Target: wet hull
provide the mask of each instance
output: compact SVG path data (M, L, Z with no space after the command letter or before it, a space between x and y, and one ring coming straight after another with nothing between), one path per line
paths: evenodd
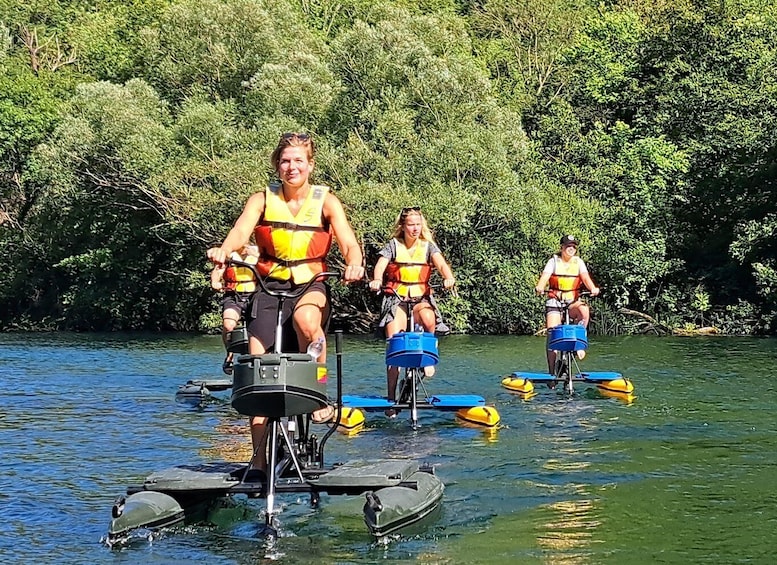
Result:
M587 384L596 386L599 390L606 393L633 397L634 389L633 383L618 372L581 372L574 375L572 379L573 383ZM501 382L502 387L529 397L535 394L535 383L551 384L562 382L550 374L518 371L504 377Z
M410 476L410 482L416 483L412 486L401 486L389 487L368 493L363 510L365 523L373 536L379 538L400 533L419 524L437 511L441 503L445 485L433 474L423 471L419 471Z
M164 493L156 492L140 492L126 497L122 496L115 502L112 511L112 519L109 529L109 538L112 542L129 536L132 531L142 528L154 530L176 525L184 521L186 513L176 499Z
M407 527L415 525L432 513L441 502L444 486L430 468L420 468L417 462L409 460L351 461L329 470L306 469L302 482L297 475L280 475L275 485L275 493L310 493L312 501L319 494L365 496L364 519L370 532L377 537L400 532ZM242 494L255 498L266 497L267 485L260 479L246 474L246 465L242 464L218 462L199 465L185 465L166 469L148 476L142 485L128 487L127 497L121 497L114 505L108 539L114 541L122 539L134 530L144 528L153 530L189 521L200 514L203 508L217 499Z

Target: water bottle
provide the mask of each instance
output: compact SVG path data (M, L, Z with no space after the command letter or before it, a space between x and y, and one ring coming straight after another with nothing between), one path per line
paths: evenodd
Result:
M310 343L307 349L307 353L315 363L318 359L324 351L325 347L325 340L323 336Z

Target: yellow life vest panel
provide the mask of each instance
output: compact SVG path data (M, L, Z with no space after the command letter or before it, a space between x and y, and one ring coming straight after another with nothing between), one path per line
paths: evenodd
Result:
M224 273L225 290L243 293L250 293L256 291L256 282L254 273L246 267L236 266L228 266ZM243 257L238 252L233 252L230 256L231 259L253 264L257 264L257 257L250 255Z
M264 215L254 230L255 240L261 254L256 268L261 275L284 281L290 280L295 283L303 283L307 282L326 269L325 259L331 247L332 237L330 226L324 225L323 206L330 188L320 185L312 185L297 215L292 214L283 195L282 184L273 184L266 191Z
M385 271L387 286L393 289L399 296L412 298L422 296L428 293L428 282L431 275L432 269L428 261L429 242L422 240L417 240L411 252L402 241L395 239L396 257L390 262Z
M575 256L568 262L563 262L559 256L553 256L554 268L553 273L549 279L549 297L557 300L573 302L579 297L579 289L581 285L579 258Z

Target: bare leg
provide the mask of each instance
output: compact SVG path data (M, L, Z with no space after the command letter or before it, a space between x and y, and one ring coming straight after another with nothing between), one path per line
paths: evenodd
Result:
M590 316L590 310L588 305L582 302L578 302L570 306L570 316L573 322L582 325L586 328L588 327ZM586 350L579 350L576 352L578 359L582 360L586 355Z
M234 330L240 317L240 313L236 310L232 308L224 309L223 315L222 328L222 341L226 350L227 344L227 335L233 330ZM233 353L228 350L222 367L225 373L231 374L231 366L233 358ZM229 371L227 368L229 365Z
M386 325L385 330L387 339L393 336L404 329L407 323L407 316L400 306L394 314L394 319ZM387 398L389 401L396 402L396 392L399 373L399 367L387 366ZM388 409L384 413L390 417L396 415L397 411L393 409Z
M397 401L396 400L396 391L399 373L399 368L392 366L387 366L387 399L393 402Z
M546 315L546 329L550 329L560 324L561 322L561 313L554 311L549 311ZM549 349L547 352L547 357L549 373L552 374L554 373L556 359L556 355L555 351Z
M253 451L253 455L251 463L251 468L258 469L266 472L267 466L267 419L264 417L254 416L249 419ZM260 355L265 353L265 349L261 342L252 335L249 341L249 350L252 355Z
M436 320L435 311L428 302L421 302L415 306L413 312L415 320L419 322L425 331L430 333L434 333L436 324ZM431 377L435 374L435 369L434 364L423 368L424 376Z
M300 298L295 307L293 318L294 326L298 341L300 352L305 352L309 344L321 337L325 337L322 327L322 321L328 312L328 308L326 297L322 292L316 291L312 291L307 293ZM322 363L326 361L326 348L319 359Z
M266 472L267 466L267 420L265 417L250 417L250 427L252 442L254 453L251 463L251 468L258 469Z
M547 359L549 372L550 374L554 374L555 365L556 361L556 352L553 350L548 350L547 353Z
M295 306L293 317L294 326L297 337L300 352L306 352L308 345L322 337L326 339L322 326L322 322L328 314L328 306L325 294L319 291L311 291L302 296ZM313 412L312 417L315 423L324 423L330 421L334 415L334 410L332 406L326 406ZM326 346L316 362L326 363Z
M581 302L578 302L570 306L570 319L575 323L582 325L587 328L589 323L590 315L590 309L588 305Z

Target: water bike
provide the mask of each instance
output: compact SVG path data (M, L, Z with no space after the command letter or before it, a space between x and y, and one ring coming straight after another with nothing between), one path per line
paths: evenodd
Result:
M578 352L588 350L588 338L586 329L583 325L570 323L569 308L574 301L561 301L563 324L547 329L547 350L554 353L555 360L553 373L540 373L517 371L504 377L501 382L503 387L528 399L536 394L534 385L538 383L547 384L551 389L561 385L561 390L568 395L573 395L576 384L594 385L603 395L616 397L629 401L633 400L634 385L631 381L618 372L593 372L581 370L578 361ZM590 292L584 290L579 296L590 296Z
M154 530L182 523L195 523L207 514L207 509L227 499L240 495L265 499L264 532L271 537L277 536L277 520L276 496L288 493L308 493L312 507L319 506L320 494L364 496L363 517L369 531L378 539L426 521L427 517L434 516L441 502L444 486L430 466L408 459L355 460L326 466L324 447L337 427L331 426L320 440L313 432L312 413L329 405L327 394L327 367L307 353L281 353L283 300L302 295L312 282L293 292L268 290L261 278L257 276L264 291L279 298L275 351L261 355L240 355L234 367L231 404L242 415L267 417L268 463L266 474L250 468L250 463L235 463L220 461L176 466L151 474L140 484L130 486L114 503L107 541L111 546L130 539L137 529ZM339 421L342 403L342 333L336 334L337 390L334 421ZM339 273L325 272L316 278L340 277ZM241 262L233 261L237 265L250 266Z
M411 427L415 430L419 428L419 410L433 410L455 412L456 419L466 424L493 429L500 425L500 417L495 407L487 405L483 396L468 394L429 394L424 380L426 368L436 366L439 361L438 340L434 333L426 332L420 327L416 327L413 312L414 306L429 296L401 297L393 288L385 287L381 291L397 297L407 316L406 330L386 339L385 365L402 368L404 372L399 381L396 400L381 396L343 395L342 400L343 407L371 412L382 411L397 414L404 410L408 410Z

